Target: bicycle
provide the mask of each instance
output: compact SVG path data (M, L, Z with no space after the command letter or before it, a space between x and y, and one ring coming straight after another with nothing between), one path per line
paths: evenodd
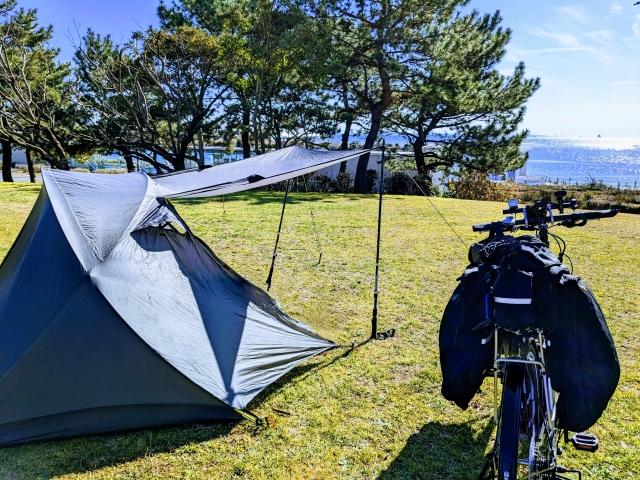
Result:
M545 352L550 343L544 328L527 328L512 330L494 324L491 334L483 340L483 344L490 342L493 336L494 352L493 369L486 373L494 379L494 419L498 428L495 443L479 476L478 480L571 479L567 474L574 474L581 480L583 475L579 470L566 468L558 464L558 456L562 451L558 441L564 436L565 443L569 441L579 450L594 452L598 447L598 440L593 434L577 433L569 439L569 431L558 428L556 416L558 393L553 391L547 369ZM616 216L618 209L584 212L576 212L577 201L563 202L567 192L559 191L555 193L556 203L541 200L520 209L516 200L509 200L509 209L503 210L503 214L511 214L502 220L473 226L474 232L489 232L489 239L499 239L506 232L514 232L518 230L534 231L537 237L549 248L549 236L556 240L560 249L558 257L561 263L565 255L566 244L561 238L549 232L550 226L564 226L569 228L586 225L587 221ZM526 303L526 299L505 299L486 295L487 322L491 321L491 309L501 302ZM502 398L498 404L498 380L502 381ZM575 213L564 214L564 208L571 208ZM514 217L521 212L524 218L518 220ZM554 215L554 210L558 210L560 215Z

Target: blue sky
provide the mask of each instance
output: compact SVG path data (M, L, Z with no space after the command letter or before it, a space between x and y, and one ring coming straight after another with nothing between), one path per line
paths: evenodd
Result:
M529 103L524 125L535 134L574 136L640 137L640 5L633 7L634 0L591 0L574 3L548 0L473 0L470 6L482 12L500 10L504 19L503 24L514 31L505 61L499 67L505 73L509 73L517 62L525 61L528 76L540 76L543 85ZM62 49L62 59L69 60L74 52L68 35L76 35L76 24L82 33L89 27L103 34L111 34L115 41L125 40L139 26L157 25L156 10L159 0L19 0L21 6L38 9L41 22L54 24L56 45Z
M561 2L546 0L474 0L471 6L482 12L500 10L503 17L503 24L514 30L506 58L500 68L505 73L520 60L525 62L528 75L541 77L542 86L529 103L525 126L536 134L575 136L640 137L640 5L634 7L635 0L610 0L574 2Z
M103 35L110 34L114 40L119 43L128 39L133 31L143 29L150 25L158 26L156 10L160 0L17 0L21 7L38 9L38 17L42 25L51 24L54 28L54 45L61 49L61 60L68 61L72 59L74 51L70 37L78 38L78 31L83 35L89 27Z

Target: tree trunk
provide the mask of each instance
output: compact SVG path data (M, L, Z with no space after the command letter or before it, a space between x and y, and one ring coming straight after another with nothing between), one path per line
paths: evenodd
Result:
M185 170L186 166L185 164L185 160L184 156L177 156L173 159L170 162L174 168L175 171L184 170Z
M352 123L352 119L350 115L346 120L345 127L343 132L341 141L340 150L348 150L348 145ZM347 165L347 161L343 161L340 165L339 173L346 173Z
M255 104L254 108L252 121L255 146L255 150L256 156L260 154L260 135L258 123L259 110L262 100L262 83L259 77L256 86L256 91Z
M202 132L202 128L201 127L198 131L199 153L199 159L198 164L201 169L205 166L205 158L204 145Z
M2 176L3 182L13 182L11 167L12 157L11 142L2 142L3 157L3 161Z
M243 158L247 159L251 157L251 152L250 135L249 131L250 123L251 118L250 117L251 113L249 108L243 105L242 123L243 127L241 137L243 153Z
M377 138L379 131L383 112L388 108L392 101L391 81L389 73L386 69L386 60L382 49L378 49L376 56L376 62L381 84L381 92L380 101L371 106L371 125L369 133L366 139L364 148L369 149L373 147ZM370 155L371 154L367 153L359 158L354 183L354 189L355 193L366 193L366 177L367 167ZM382 30L378 28L378 37L381 41Z
M428 173L425 162L425 156L423 151L424 141L419 134L412 146L413 148L416 165L417 170L419 175L424 176L428 176Z
M30 180L31 183L36 183L36 177L30 149L26 149L25 152L27 163Z
M159 175L163 173L160 168L157 165L153 165L156 170L156 175ZM157 162L157 152L154 152L153 154L153 158L154 162Z
M366 174L370 156L370 152L369 152L359 157L356 172L354 183L354 193L366 193ZM371 111L371 126L365 142L364 148L369 149L373 147L377 138L382 118L382 107L379 105L375 105Z
M279 123L274 124L275 130L276 150L279 150L283 148L282 141L282 136L280 127Z
M127 152L124 156L128 173L135 172L135 166L133 162L133 158L131 154Z
M70 171L70 167L68 161L64 158L61 160L50 161L51 165L51 167L60 170Z

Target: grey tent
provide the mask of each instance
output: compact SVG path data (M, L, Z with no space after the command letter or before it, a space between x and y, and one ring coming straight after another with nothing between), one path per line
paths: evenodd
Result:
M43 170L43 188L27 221L0 268L0 446L31 441L235 417L259 392L305 359L334 347L333 343L315 334L308 326L288 316L267 294L233 271L193 234L166 198L192 195L194 189L209 188L209 195L230 191L223 185L233 185L236 191L256 186L248 174L246 161L237 163L235 175L225 164L226 176L214 174L219 167L165 177L156 181L142 173L105 175ZM355 152L324 152L310 164L306 150L302 156L307 169L338 162ZM299 175L298 162L290 160L271 165L277 179Z

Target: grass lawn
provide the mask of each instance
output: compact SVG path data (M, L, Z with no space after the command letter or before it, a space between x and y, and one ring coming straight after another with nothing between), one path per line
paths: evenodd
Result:
M258 415L273 417L276 426L257 430L248 421L176 427L42 443L0 450L0 478L131 479L147 478L346 479L475 479L494 435L492 416L492 388L489 380L469 410L463 412L441 397L437 339L441 314L466 264L467 251L424 198L388 196L384 203L380 295L380 329L397 328L396 338L367 344L346 355L344 350L333 351L302 364L256 398L248 407ZM292 194L285 218L271 293L289 313L312 326L317 332L340 343L361 342L369 335L372 302L377 204L375 196L310 194L323 256L317 266L319 250L305 194ZM615 339L622 368L621 382L605 414L592 430L602 443L596 454L581 453L568 446L562 458L565 466L580 467L589 479L640 479L640 275L640 215L620 215L612 220L590 223L586 228L561 231L578 274L588 281L597 295ZM226 263L260 287L267 277L283 194L260 192L207 200L174 202L189 225ZM37 194L38 186L0 184L0 259L5 256L27 216ZM501 217L502 204L442 199L433 200L468 245L480 237L470 231L470 224ZM273 408L292 413L281 417Z

